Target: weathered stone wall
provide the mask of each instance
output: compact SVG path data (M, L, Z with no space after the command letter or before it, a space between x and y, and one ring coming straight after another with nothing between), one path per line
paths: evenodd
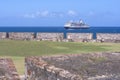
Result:
M8 58L0 58L0 80L20 80L19 76L15 67L13 63L12 59Z
M38 40L42 40L55 41L62 41L64 36L63 37L63 33L37 33L37 37L36 35L37 39Z
M29 80L119 80L120 78L120 53L93 53L89 54L82 54L66 55L52 56L34 57L28 57L25 59L26 67L27 74L29 78Z
M48 64L48 63L43 60L41 59L43 58L37 57L28 57L30 58L26 58L25 60L27 72L27 75L29 79L27 80L81 80L81 77L78 75L73 74L68 71L61 68L58 68L53 65Z
M68 38L64 39L64 33L39 33L35 34L34 32L11 32L7 34L6 32L0 32L0 39L4 39L19 40L36 40L40 41L44 40L51 41L58 41L69 42L73 42L71 41L76 42L111 42L120 43L120 33L97 33L96 35L96 39L93 39L93 34L91 33L67 33L67 37Z
M85 42L86 41L87 42L92 39L92 33L67 33L67 39L72 41L79 42Z
M5 39L6 37L6 33L4 32L0 32L0 39Z
M26 32L13 32L9 33L9 39L16 40L33 40L34 38L34 33Z
M120 33L97 33L97 40L100 40L102 42L120 42Z

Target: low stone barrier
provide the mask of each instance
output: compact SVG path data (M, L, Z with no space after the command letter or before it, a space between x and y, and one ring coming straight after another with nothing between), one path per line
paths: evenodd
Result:
M27 80L119 80L120 78L120 53L116 53L118 52L114 53L101 53L77 54L65 55L51 56L33 57L26 57L25 61L26 67L26 75L27 75L29 79Z
M37 33L37 37L36 35L37 40L41 40L54 41L62 41L64 36L63 37L63 33Z
M97 40L101 41L102 42L120 42L120 33L97 33Z
M38 32L40 33L28 32L12 32L8 33L4 32L0 32L0 40L6 39L17 40L32 40L43 41L47 40L48 41L56 41L71 42L109 42L120 43L120 33L97 33L96 35L96 39L93 39L93 33L67 33L65 40L64 37L64 33L42 33Z
M68 71L61 68L58 68L53 65L48 64L48 63L43 60L41 59L43 58L37 57L27 57L25 60L27 72L26 75L28 76L28 80L36 80L34 79L39 80L81 80L81 77L78 75L73 74Z
M67 39L71 41L78 42L87 42L92 39L92 33L67 33Z
M8 58L0 58L0 80L20 80L19 76L15 67L13 63L12 59Z
M6 33L4 32L0 32L0 39L5 39L6 37Z
M16 40L33 40L34 38L34 33L30 32L32 33L28 32L13 32L9 33L9 39Z

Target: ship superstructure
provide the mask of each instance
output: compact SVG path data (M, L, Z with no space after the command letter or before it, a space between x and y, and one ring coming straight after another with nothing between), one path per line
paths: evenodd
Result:
M66 23L65 22L64 28L69 29L86 29L90 27L81 20L78 22L76 22L70 21Z

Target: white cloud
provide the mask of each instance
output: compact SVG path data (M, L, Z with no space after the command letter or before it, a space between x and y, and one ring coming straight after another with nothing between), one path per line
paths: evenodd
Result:
M92 11L91 10L88 14L88 16L94 16L96 14Z
M30 14L25 14L24 17L27 18L32 18L45 17L63 17L67 15L68 16L76 16L77 14L78 13L72 10L67 11L69 12L50 12L47 10L43 10L45 11L38 11L34 13Z
M37 12L30 14L26 14L25 13L24 18L34 18L41 17L45 17L49 16L49 11L37 11Z
M69 10L68 13L69 16L76 16L77 14L77 12L72 10Z
M47 11L43 11L39 13L41 14L38 16L45 17L49 16L49 13L50 15L49 11L45 10Z
M50 15L50 17L64 17L65 14L61 12L51 12Z
M33 14L25 14L24 17L27 18L35 18L35 15Z
M39 11L38 11L34 14L37 16L38 16L42 13Z
M64 17L64 14L60 13L62 14L59 14L60 17Z

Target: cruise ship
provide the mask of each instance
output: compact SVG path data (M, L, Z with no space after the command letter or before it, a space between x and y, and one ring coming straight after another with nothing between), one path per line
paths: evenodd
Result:
M86 24L82 21L84 20L79 20L81 21L77 22L70 21L66 23L65 22L64 28L67 29L88 29L89 27L90 26Z

